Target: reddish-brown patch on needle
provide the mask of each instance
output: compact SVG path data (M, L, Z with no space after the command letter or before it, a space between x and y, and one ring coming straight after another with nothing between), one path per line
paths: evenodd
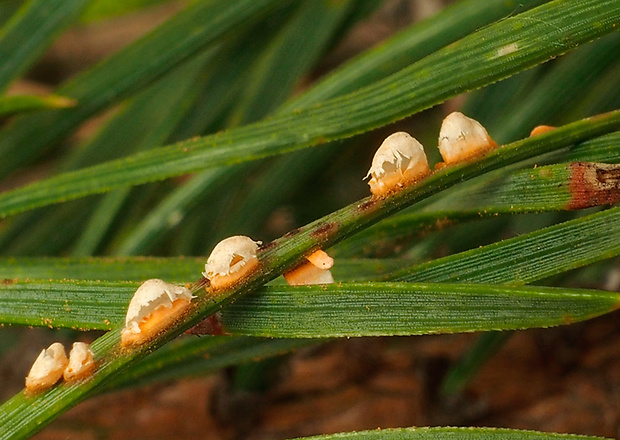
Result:
M328 222L323 224L309 234L314 238L324 238L329 236L335 232L338 228L338 224L334 222Z
M367 200L363 202L357 206L357 210L361 212L371 211L379 206L379 201L380 200L372 198L374 199Z
M300 233L301 232L301 228L296 228L290 231L285 234L284 235L285 238L288 238L296 235Z
M217 313L211 315L185 332L186 334L197 335L212 335L212 336L229 335L224 330L222 325L220 312L215 312Z
M277 244L275 241L271 241L267 243L262 245L259 247L259 251L264 252L273 248L277 246Z
M612 164L581 162L574 162L569 165L571 173L570 177L569 188L571 195L571 199L567 205L567 209L582 209L595 206L614 204L620 202L620 164Z

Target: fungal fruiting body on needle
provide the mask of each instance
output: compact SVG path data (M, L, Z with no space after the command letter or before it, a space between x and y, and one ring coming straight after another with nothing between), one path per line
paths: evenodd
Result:
M411 184L427 176L430 172L427 158L422 145L407 133L403 132L397 132L387 137L374 155L371 167L366 177L370 177L369 184L372 194L379 197Z
M81 342L75 342L70 352L68 364L64 371L63 375L65 382L73 382L87 378L93 374L95 367L94 356L88 344Z
M534 128L530 133L530 137L535 136L542 134L543 134L556 128L556 127L544 125L539 125Z
M467 117L459 112L453 112L444 119L440 130L439 139L439 151L446 165L454 164L465 161L485 153L497 147L497 143L493 141L484 127L477 121Z
M326 284L330 284L334 283L334 279L329 269L333 266L334 260L328 254L320 249L307 257L307 261L284 274L285 279L289 285L303 285Z
M225 289L235 284L244 278L254 270L258 265L257 251L261 242L256 242L250 238L245 236L233 236L223 240L217 244L208 258L205 267L204 277L209 279L211 288L215 290Z
M322 269L327 270L332 269L334 262L333 258L328 255L325 251L319 249L308 256L306 259L315 266Z
M41 352L33 364L30 371L27 376L25 382L27 392L35 393L50 388L61 379L68 362L64 347L61 343L55 342Z
M184 287L168 283L158 279L152 279L146 281L138 288L129 304L126 317L126 325L121 334L121 346L139 345L149 340L176 321L188 308L193 297L191 291Z

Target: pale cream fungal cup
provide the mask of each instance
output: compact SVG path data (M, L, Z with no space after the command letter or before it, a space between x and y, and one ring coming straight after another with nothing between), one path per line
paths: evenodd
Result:
M406 132L397 132L387 137L378 149L374 156L371 167L365 178L370 177L369 184L371 192L374 196L381 197L418 181L430 174L429 164L423 146Z

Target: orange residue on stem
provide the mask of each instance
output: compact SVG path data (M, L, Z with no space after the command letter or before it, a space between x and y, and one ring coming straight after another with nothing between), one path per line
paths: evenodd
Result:
M123 347L140 345L150 340L167 328L180 319L189 308L190 301L181 298L172 302L172 307L161 307L155 310L138 324L140 331L138 334L125 329L121 335L121 343Z
M542 134L552 130L556 128L557 127L544 125L538 125L540 126L536 126L532 131L531 130L530 137Z
M259 264L258 258L254 257L246 262L245 265L235 272L227 275L220 275L218 274L214 275L209 279L211 291L225 290L239 284L247 278L250 274L256 270Z
M283 275L288 284L293 286L298 285L331 284L334 280L329 270L322 269L307 261L289 271L284 273Z
M319 249L307 257L308 261L317 267L323 269L329 269L333 266L334 262L333 258L332 258L324 251Z

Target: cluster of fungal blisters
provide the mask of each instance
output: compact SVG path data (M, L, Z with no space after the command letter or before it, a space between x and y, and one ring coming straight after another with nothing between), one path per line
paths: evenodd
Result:
M194 297L188 288L152 278L143 283L136 291L129 304L124 328L121 334L121 345L125 347L138 346L150 340L178 320L188 309L191 301ZM376 152L367 176L372 194L377 197L382 197L414 183L428 176L431 172L423 146L406 132L398 132L387 137ZM86 343L74 343L68 359L61 343L55 343L43 350L34 363L26 379L27 391L36 392L50 388L63 377L68 383L92 376L95 366L92 352ZM203 276L209 280L209 290L214 291L227 289L240 282L256 270L259 265L257 252L261 243L244 236L232 236L217 244L208 258ZM482 124L455 111L444 119L439 135L438 146L444 162L437 167L453 165L482 155L497 147ZM306 257L305 261L283 275L289 285L331 284L335 282L330 270L335 261L320 248ZM541 127L534 135L547 131L553 127Z
M61 343L57 342L52 344L41 352L33 364L30 371L27 376L25 382L26 390L31 393L35 393L43 391L50 388L64 378L64 382L71 383L90 377L93 373L96 366L92 352L88 344L81 342L74 343L68 358L64 347Z
M152 279L145 282L138 288L129 304L126 317L125 326L121 334L121 346L126 347L138 346L152 339L182 317L189 308L191 301L194 297L188 288L170 283L157 279ZM213 292L226 289L238 283L258 267L257 251L260 243L244 236L233 236L222 241L214 248L205 265L205 270L202 275L209 280L209 289Z
M404 132L397 132L387 137L376 152L366 178L370 177L369 184L371 192L375 197L382 197L423 179L432 173L423 147L415 138ZM458 112L453 112L444 119L440 131L438 142L439 151L444 161L437 168L452 165L475 158L488 152L497 147L496 143L492 140L485 128L478 122Z

